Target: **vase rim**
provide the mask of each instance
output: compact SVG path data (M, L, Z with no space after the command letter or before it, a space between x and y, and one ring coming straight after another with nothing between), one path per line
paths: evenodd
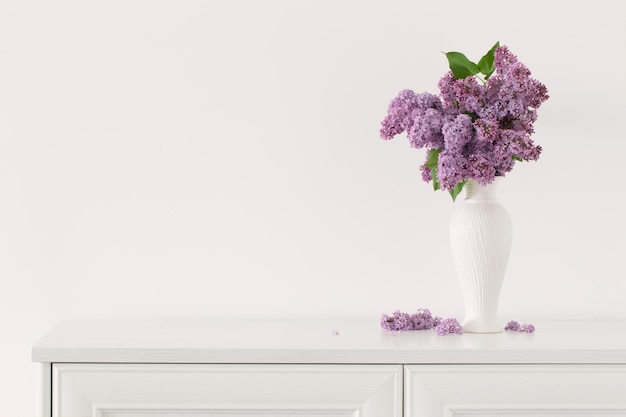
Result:
M503 177L498 176L490 183L483 185L474 180L469 179L466 185L466 194L465 201L469 200L480 201L497 201L497 197L496 195L499 184Z
M484 185L481 184L477 181L471 178L467 179L467 183L469 184L470 183L475 184L479 186L485 187L493 184L501 182L504 178L503 176L495 176L493 180L491 182Z

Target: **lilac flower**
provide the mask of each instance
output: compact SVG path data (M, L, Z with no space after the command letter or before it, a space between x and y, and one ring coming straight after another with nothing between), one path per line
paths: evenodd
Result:
M443 109L446 110L458 111L457 102L457 98L455 95L456 90L455 85L457 81L451 71L448 71L439 81L438 85L440 92L441 99L443 104Z
M386 330L393 331L408 330L409 314L398 311L395 311L391 316L384 314L382 315L380 323L382 328Z
M431 148L442 148L444 145L444 134L442 133L442 129L444 122L444 117L442 111L436 108L428 108L421 114L417 115L411 128L407 135L410 142L413 147L418 148L428 147Z
M493 155L486 153L476 153L468 156L468 177L473 179L481 185L492 183L496 175L496 167L494 161Z
M480 142L492 143L499 139L500 133L501 132L500 125L498 121L495 117L484 117L477 119L473 124L474 129L475 127L477 141Z
M411 325L411 321L409 313L404 313L400 311L396 311L390 316L384 314L381 319L381 327L387 330L394 331L412 330Z
M416 117L423 114L429 109L441 108L441 103L438 97L429 93L415 94L412 90L404 89L392 101L388 107L388 113L382 124L380 132L382 138L389 140L393 138L395 135L410 131L415 121Z
M412 124L412 117L416 111L418 106L418 102L417 97L413 91L407 89L400 92L391 102L388 107L388 116L383 120L380 132L382 138L389 140L393 138L394 136L403 132Z
M424 165L421 165L420 168L422 179L426 182L430 182L432 179L432 172L430 168Z
M508 144L509 153L527 161L538 159L542 150L541 146L535 146L528 132L512 130L506 130L501 133L504 142Z
M391 315L383 314L380 321L381 328L390 331L406 331L434 329L438 336L443 336L453 334L463 334L463 326L454 318L441 319L440 317L434 317L428 309L418 309L416 313L412 314L404 313L398 310ZM516 321L509 321L505 327L505 331L513 331L523 333L535 333L535 326L531 324L521 324ZM333 335L338 335L339 331L333 331Z
M457 154L452 151L444 150L439 156L437 173L439 182L443 188L449 190L455 187L460 182L467 178L468 163L469 161L462 155Z
M530 333L534 333L535 331L535 326L531 324L522 324L520 327L519 332Z
M461 113L476 113L481 108L485 92L483 88L474 77L469 77L462 79L456 79L452 82L450 84L453 94L453 102L448 104L457 109Z
M463 328L457 320L453 318L449 318L447 319L441 320L439 324L435 328L436 332L439 336L443 336L453 334L463 334Z
M533 124L537 119L537 110L549 97L545 86L531 77L531 71L505 46L499 46L493 53L495 72L481 84L473 76L457 79L450 70L439 81L439 97L429 93L417 94L410 90L403 90L391 101L380 131L382 138L389 139L405 131L412 147L439 151L435 177L443 190L451 190L464 180L472 179L483 185L493 182L496 176L504 176L513 169L516 160L531 161L539 159L542 149L532 141L531 136L534 132ZM422 178L426 183L434 180L431 169L423 165L420 169Z
M507 331L513 331L523 333L534 333L535 331L535 326L531 324L521 324L516 321L509 321L505 327L506 332Z
M520 327L520 324L516 321L509 321L505 327L505 331L518 331Z
M419 309L416 313L411 316L414 330L419 330L430 329L434 327L436 322L440 319L432 316L431 312L427 309Z
M428 309L420 309L414 314L410 314L396 311L391 315L383 314L380 323L382 328L386 330L394 331L424 330L433 328L440 320L438 317L433 317Z
M458 154L462 154L465 148L474 138L474 134L475 130L470 116L466 114L459 114L454 120L444 124L441 129L443 136L446 151L450 151Z
M436 95L429 93L425 92L417 95L418 107L419 109L424 111L431 108L442 110L442 104L440 98Z
M507 46L503 45L495 50L494 55L494 63L495 67L498 72L503 72L509 67L517 62L517 57L510 52Z

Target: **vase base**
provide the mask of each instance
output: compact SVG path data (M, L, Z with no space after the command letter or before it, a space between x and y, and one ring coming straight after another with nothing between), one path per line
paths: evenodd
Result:
M487 323L475 320L466 320L463 324L463 333L499 333L504 331L503 326L498 323Z

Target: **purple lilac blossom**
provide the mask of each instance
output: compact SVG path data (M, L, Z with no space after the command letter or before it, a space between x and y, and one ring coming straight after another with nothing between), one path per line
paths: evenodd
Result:
M506 332L507 331L513 331L523 333L534 333L535 331L535 326L531 324L525 324L527 323L521 324L516 321L509 321L505 327Z
M433 328L437 323L438 325L440 319L437 317L433 317L428 309L419 309L416 313L412 314L404 313L400 311L396 311L391 315L383 314L380 323L382 328L386 330L395 331L424 330Z
M476 133L476 138L477 142L494 143L498 138L500 131L500 127L499 123L497 119L493 117L485 117L476 120L473 125L475 129Z
M509 321L505 327L505 330L508 331L518 331L520 327L520 324L516 321L512 321Z
M409 316L407 313L403 313L399 311L395 311L392 315L383 314L381 318L380 324L383 329L391 331L395 331L408 330Z
M481 185L486 185L492 182L496 175L496 164L494 161L493 155L489 153L476 153L468 156L468 167L469 177L474 179Z
M417 148L421 148L426 147L438 149L444 147L444 137L442 130L444 119L442 112L436 108L428 108L421 114L416 117L415 121L407 135L412 147Z
M407 129L408 124L412 122L411 116L417 108L417 97L413 91L407 89L400 92L391 102L388 107L388 116L383 120L380 132L382 138L389 140L393 138L394 136L403 132Z
M457 154L452 151L445 150L439 154L437 174L439 181L443 189L452 189L457 184L467 178L469 160L462 155Z
M428 182L430 182L432 179L432 172L430 168L424 165L421 165L420 168L421 173L423 181Z
M406 131L410 132L416 118L432 108L441 108L441 103L438 97L429 93L415 94L412 90L405 89L400 92L392 101L389 105L386 118L383 120L380 132L382 138L389 140L393 138L395 135L400 134Z
M466 147L474 140L474 127L470 116L466 114L460 114L451 121L444 124L441 129L443 134L444 142L446 151L454 152L456 154L462 154L466 151Z
M463 334L463 328L457 320L453 318L449 318L447 319L441 320L439 324L435 328L436 333L440 336L443 336L453 334Z
M412 147L441 150L436 174L442 189L450 190L463 180L472 179L483 185L493 182L495 176L504 176L514 168L516 158L526 161L537 160L543 150L531 140L531 136L534 132L533 124L537 119L537 110L549 97L545 86L531 77L531 71L504 45L494 51L495 72L483 85L474 77L456 79L450 70L439 81L439 96L426 93L416 94L409 90L404 90L390 103L387 116L382 122L381 137L388 140L405 131ZM434 179L429 168L422 166L421 171L423 181L429 182Z
M454 79L450 85L453 95L453 103L448 103L449 107L454 109L461 114L476 114L482 107L484 100L484 90L482 87L474 77L469 77L462 79Z

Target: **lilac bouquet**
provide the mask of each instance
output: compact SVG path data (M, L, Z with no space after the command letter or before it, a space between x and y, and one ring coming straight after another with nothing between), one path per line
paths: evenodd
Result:
M530 77L531 73L506 46L500 46L498 41L476 64L460 52L449 52L445 54L449 61L450 71L439 80L440 95L434 95L426 92L418 94L410 90L403 90L391 101L380 131L381 138L388 140L406 131L411 147L428 149L426 161L421 167L422 179L427 182L433 181L434 190L443 189L448 190L454 201L469 178L483 185L493 182L496 176L503 176L512 169L516 161L538 160L542 148L534 144L531 135L534 131L533 124L537 119L537 110L548 98L547 87Z

